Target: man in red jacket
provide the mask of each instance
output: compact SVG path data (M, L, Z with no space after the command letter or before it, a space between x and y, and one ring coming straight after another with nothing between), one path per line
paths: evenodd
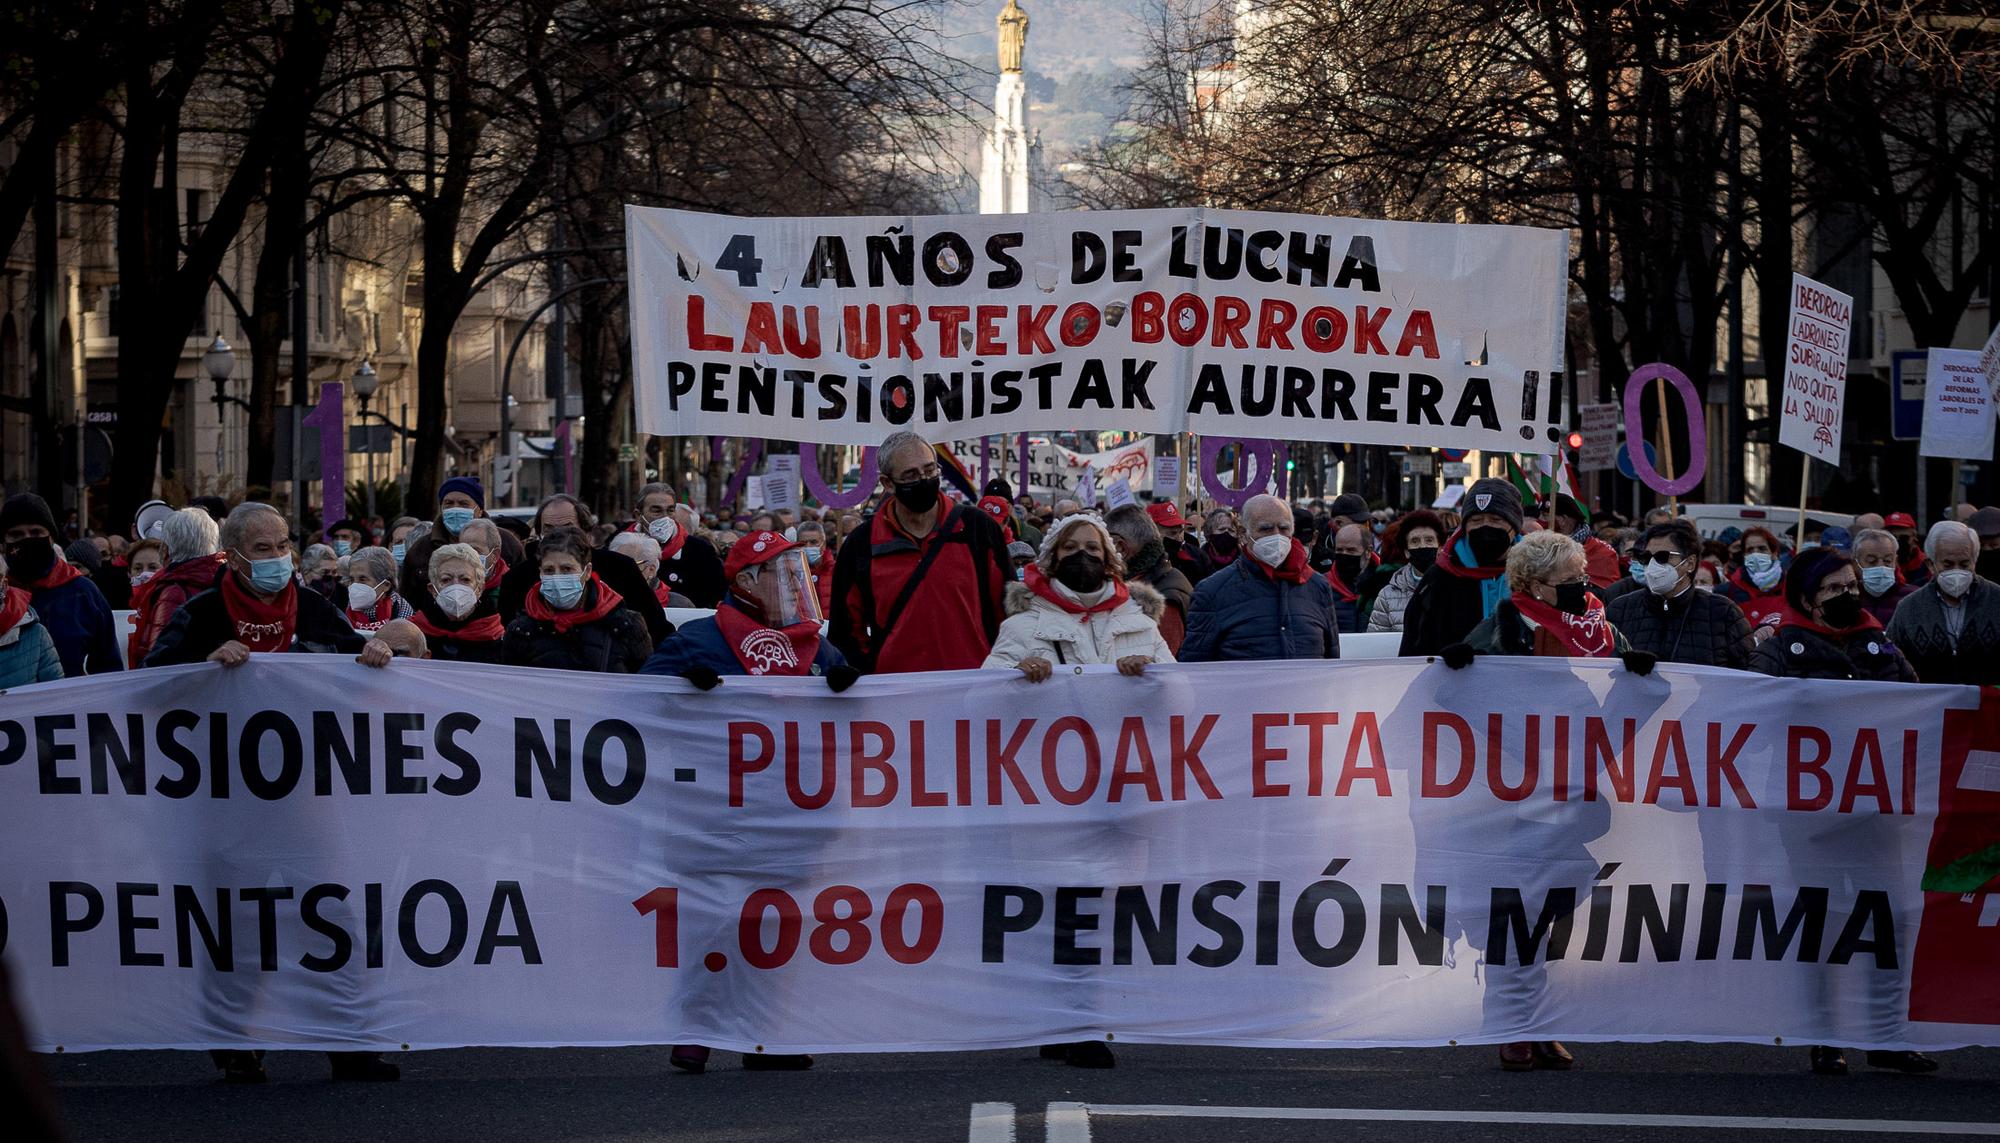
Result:
M833 610L828 637L853 666L867 674L978 668L988 654L1002 618L1001 595L1012 576L1003 533L991 517L977 508L942 498L940 467L933 447L914 432L891 433L877 452L885 498L881 506L839 550L833 574Z

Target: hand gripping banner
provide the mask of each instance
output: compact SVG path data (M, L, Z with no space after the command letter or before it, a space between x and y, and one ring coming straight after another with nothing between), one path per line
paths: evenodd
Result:
M1561 403L1567 238L1563 231L1504 226L1447 225L1200 209L936 217L742 218L628 206L626 215L639 430L660 435L720 435L868 445L903 427L938 441L1053 429L1114 430L1543 452L1567 430Z
M18 688L0 700L0 934L41 1050L165 1047L369 1048L694 1043L763 1052L962 1049L1085 1040L1287 1046L1479 1043L1525 1039L1800 1042L1900 1048L2000 1043L1996 712L1971 688L1787 680L1665 665L1645 679L1598 661L1482 660L1460 672L1418 660L1154 667L1141 679L1074 667L1038 686L1005 671L873 677L836 696L818 680L728 680L708 694L669 680L400 661L376 671L334 657L257 656L245 667L188 666Z

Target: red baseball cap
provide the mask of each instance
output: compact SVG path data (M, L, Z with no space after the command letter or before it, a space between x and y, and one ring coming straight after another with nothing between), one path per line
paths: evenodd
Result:
M990 495L981 498L978 503L978 507L989 515L997 522L1005 523L1011 520L1011 507L1005 499L997 495Z
M1148 505L1146 511L1156 526L1165 527L1185 526L1187 522L1183 517L1174 503L1170 501L1160 501Z
M1896 512L1886 515L1884 522L1884 528L1908 528L1914 530L1917 526L1915 520L1910 514L1903 512Z
M725 579L730 581L747 568L764 563L797 546L779 533L767 530L762 530L743 536L730 547L724 565Z

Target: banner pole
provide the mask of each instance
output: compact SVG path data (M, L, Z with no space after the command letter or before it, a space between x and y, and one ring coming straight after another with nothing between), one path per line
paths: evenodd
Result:
M1670 482L1676 478L1670 421L1668 410L1668 383L1664 374L1655 379L1658 408L1661 470L1665 479ZM1669 506L1678 515L1677 505L1678 495L1669 495Z
M1804 532L1809 470L1811 461L1811 455L1802 455L1802 461L1798 516L1794 548L1795 552L1802 548Z

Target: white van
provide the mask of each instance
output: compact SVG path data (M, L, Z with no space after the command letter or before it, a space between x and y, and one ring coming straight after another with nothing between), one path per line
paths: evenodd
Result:
M1799 517L1798 508L1745 504L1682 504L1681 516L1693 523L1702 539L1711 539L1727 528L1734 527L1740 530L1760 525L1789 539L1796 534ZM1854 516L1808 508L1805 513L1808 523L1828 527L1837 526L1852 529Z

